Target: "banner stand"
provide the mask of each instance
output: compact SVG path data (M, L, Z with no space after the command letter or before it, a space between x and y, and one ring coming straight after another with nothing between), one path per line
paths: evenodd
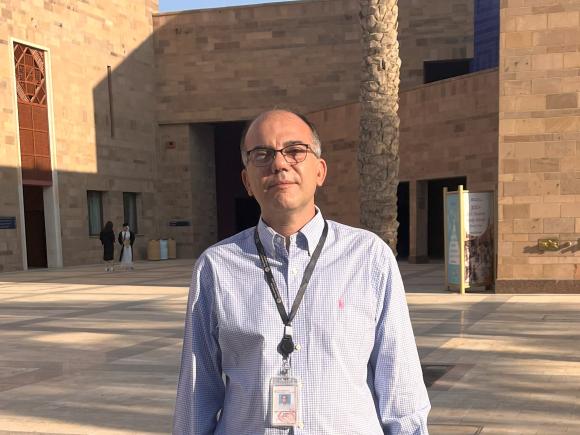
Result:
M495 192L470 192L459 185L457 191L449 192L446 186L443 190L444 214L445 259L445 285L448 290L457 290L463 295L468 288L475 286L483 286L487 289L491 288L495 279L495 235L496 229L494 224L495 210L494 204Z

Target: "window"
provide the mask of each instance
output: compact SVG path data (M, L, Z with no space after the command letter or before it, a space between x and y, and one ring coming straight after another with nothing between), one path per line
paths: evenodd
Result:
M98 191L87 191L88 214L89 226L89 236L97 236L99 235L103 225L102 202L102 192Z
M124 222L127 222L129 224L130 228L134 233L138 233L137 206L137 193L132 193L124 192L123 195L124 219Z
M468 74L470 71L471 58L467 59L455 59L431 61L424 61L424 83L429 83L450 78Z
M52 185L52 174L51 165L46 80L46 61L44 51L32 48L15 42L14 49L14 55L16 78L20 145L22 174L24 185Z

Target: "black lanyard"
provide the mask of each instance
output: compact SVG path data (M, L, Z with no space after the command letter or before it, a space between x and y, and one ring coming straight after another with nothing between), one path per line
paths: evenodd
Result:
M283 338L278 347L279 351L286 360L295 348L292 338L292 334L291 323L295 316L298 310L318 259L325 243L328 232L328 224L324 220L324 228L322 234L314 252L305 270L299 290L294 300L289 316L286 311L280 293L278 289L268 260L263 246L260 240L257 227L254 233L254 240L261 260L264 273L281 318L285 326Z

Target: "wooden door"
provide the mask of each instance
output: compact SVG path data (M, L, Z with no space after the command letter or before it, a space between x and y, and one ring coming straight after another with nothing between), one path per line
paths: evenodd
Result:
M24 202L24 209L26 233L26 237L27 259L29 268L47 268L47 257L46 236L44 210L43 192L43 188L39 186L23 186Z

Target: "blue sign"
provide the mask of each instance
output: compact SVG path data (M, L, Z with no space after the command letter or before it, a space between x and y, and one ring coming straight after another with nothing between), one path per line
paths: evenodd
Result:
M0 229L16 229L16 217L0 217Z

